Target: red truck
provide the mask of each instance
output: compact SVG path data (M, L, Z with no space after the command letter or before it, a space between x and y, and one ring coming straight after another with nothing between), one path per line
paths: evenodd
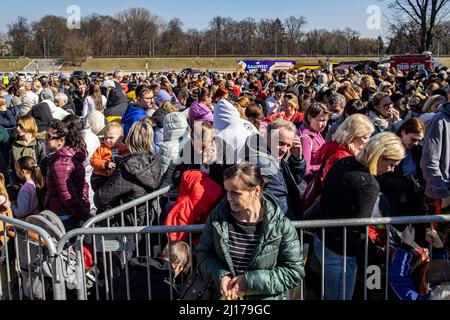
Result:
M409 71L416 68L422 69L424 68L428 70L432 70L435 66L435 62L433 56L430 54L413 54L409 55L396 55L391 57L390 62L390 67L402 71Z

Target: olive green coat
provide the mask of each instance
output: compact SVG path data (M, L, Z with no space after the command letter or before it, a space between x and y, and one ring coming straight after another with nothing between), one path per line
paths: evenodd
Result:
M297 233L291 221L285 217L278 205L270 195L264 194L263 205L267 211L264 219L261 234L248 269L244 274L248 286L246 300L255 300L271 299L276 300L287 299L287 290L297 287L304 276L304 268L303 257ZM220 296L220 280L225 276L236 277L229 249L228 220L231 214L230 208L225 198L210 215L199 243L196 250L197 260L200 264L200 270L204 278L213 280L217 295Z

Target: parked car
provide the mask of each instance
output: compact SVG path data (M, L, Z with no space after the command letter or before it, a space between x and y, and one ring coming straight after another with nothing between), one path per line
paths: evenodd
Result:
M90 73L89 76L91 80L91 81L96 79L102 77L103 73L99 71L94 71Z
M71 75L72 78L83 78L87 76L88 75L86 71L78 70L77 71L73 71Z
M189 73L195 76L200 76L198 75L202 74L202 71L198 69L192 68L186 68L182 70L181 73L187 74Z
M66 78L63 73L59 72L53 72L49 74L49 77L58 79L59 80L65 79Z

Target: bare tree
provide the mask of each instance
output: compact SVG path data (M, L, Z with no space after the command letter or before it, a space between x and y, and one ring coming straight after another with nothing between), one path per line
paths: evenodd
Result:
M67 40L64 44L64 49L63 54L67 62L71 65L76 66L80 66L92 52L91 47L89 42L85 41L80 31L81 30L70 30Z
M30 42L32 41L31 30L26 18L22 17L18 17L17 21L11 24L8 24L7 29L7 39L6 43L11 46L12 54L15 56L25 56L30 53L28 50Z
M38 21L33 23L32 27L34 34L34 41L37 46L39 51L43 56L47 58L52 57L59 57L63 54L64 43L67 39L67 34L69 30L66 25L66 21L63 17L59 17L51 15L47 15Z
M390 0L389 8L392 9L392 15L390 24L395 26L409 24L413 32L409 35L418 38L410 43L420 52L431 50L436 31L436 27L443 23L449 15L450 4L450 0ZM414 31L418 32L414 35Z
M158 32L160 21L159 17L150 13L147 9L139 8L133 8L116 14L117 24L114 29L114 33L116 36L116 49L123 54L130 55L143 55L148 53L153 44L153 36L157 34Z
M301 42L304 35L303 29L307 23L306 18L302 16L298 17L291 16L286 19L284 23L286 35L288 55L294 55L298 52L299 48L299 43Z

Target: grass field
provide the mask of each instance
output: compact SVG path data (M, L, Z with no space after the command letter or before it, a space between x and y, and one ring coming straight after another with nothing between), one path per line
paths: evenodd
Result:
M74 70L99 71L106 72L110 72L117 69L121 69L128 72L135 71L145 71L145 62L148 61L150 71L180 71L185 68L190 67L202 70L209 70L232 71L236 70L236 61L244 59L248 60L259 59L278 59L295 60L302 63L317 63L320 59L324 62L328 59L324 56L318 56L316 57L298 57L286 58L264 57L247 57L243 58L235 57L221 57L217 58L203 57L191 57L155 58L98 58L90 59L80 67L64 67L61 71L66 72L70 72ZM16 62L15 71L21 70L32 61L28 59L0 59L0 71L5 71L12 72L11 62ZM361 60L378 60L378 57L342 57L336 58L330 57L331 62L338 63L342 61ZM450 67L450 57L438 58L445 66Z
M295 60L302 63L316 63L320 60L324 63L328 57L322 56L316 57L300 57L286 58L264 57L247 57L243 58L235 57L220 58L198 57L194 57L188 58L184 57L164 58L110 58L98 58L90 59L80 68L89 71L96 71L111 72L112 70L121 69L125 71L140 71L145 70L145 62L148 61L150 71L180 71L185 68L190 67L202 70L211 70L232 71L236 70L236 61L244 59L248 60L259 59L278 59ZM334 58L332 57L330 62L337 63L344 61L365 60L372 60L377 61L378 57L344 57ZM450 68L450 57L437 59ZM77 68L65 68L61 71L72 71Z
M244 59L248 60L259 59L277 59L296 60L305 63L317 63L319 60L326 61L326 57L310 57L286 58L264 57L247 57L243 58L235 57L220 58L197 57L188 58L184 57L174 58L113 58L100 58L90 59L81 67L76 68L70 67L63 68L62 71L72 71L75 69L83 69L89 71L95 71L110 72L116 69L121 69L125 71L140 71L145 70L145 62L148 61L150 71L180 71L185 68L189 67L196 68L203 70L207 69L229 71L236 69L236 61ZM343 58L332 58L331 61L337 63L343 61L367 59L375 59L377 58L345 57Z
M32 61L28 59L0 59L0 71L5 72L12 72L14 67L10 64L15 61L15 71L21 71L25 67Z

